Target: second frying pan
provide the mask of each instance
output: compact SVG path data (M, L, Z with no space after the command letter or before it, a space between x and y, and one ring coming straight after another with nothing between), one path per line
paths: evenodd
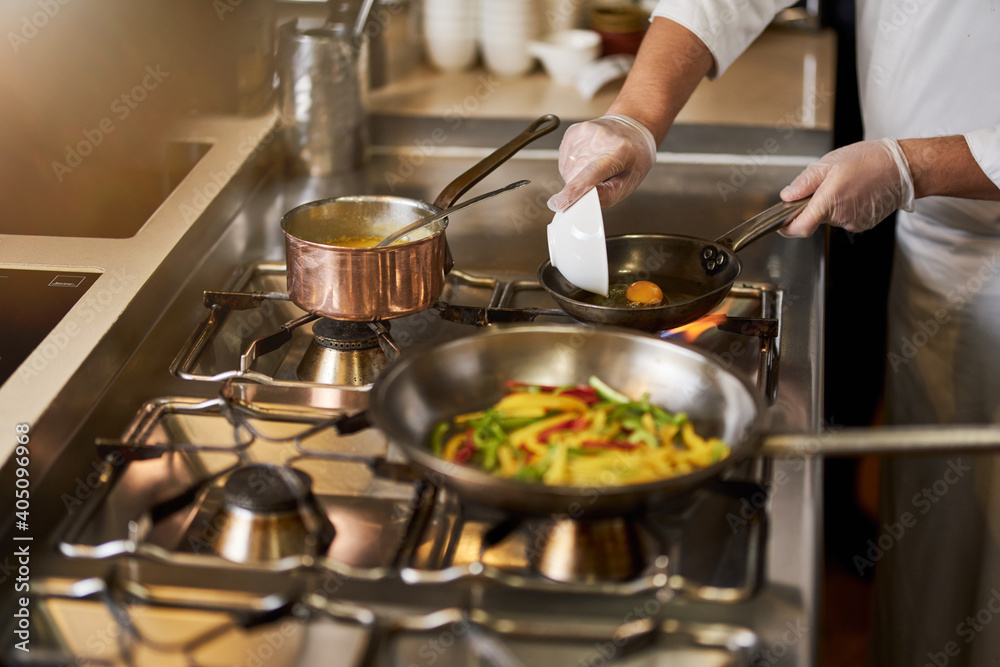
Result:
M744 246L780 228L806 206L809 198L790 203L782 202L745 222L713 242L689 236L654 234L616 236L606 239L611 284L629 284L638 280L652 281L662 288L665 298L661 305L649 307L634 307L606 305L603 298L583 290L571 283L547 260L538 269L538 280L562 310L575 319L584 323L620 326L647 331L668 330L691 322L708 313L722 302L741 272L741 263L736 253Z

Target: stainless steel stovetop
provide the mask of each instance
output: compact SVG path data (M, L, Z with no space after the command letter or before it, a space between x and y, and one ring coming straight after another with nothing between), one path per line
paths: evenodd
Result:
M143 404L124 434L97 442L99 478L84 507L68 521L57 547L68 558L109 564L105 576L47 582L40 597L58 659L114 664L145 659L183 664L229 664L234 651L250 664L258 654L265 664L308 664L309 651L337 637L338 655L323 664L345 665L392 664L576 664L629 655L623 664L654 664L649 660L697 664L748 664L760 641L753 631L735 624L692 624L661 618L661 608L688 600L727 606L752 599L761 582L768 521L763 505L748 513L743 506L754 492L766 496L771 467L764 460L749 461L729 480L737 490L709 489L671 510L591 525L556 517L524 519L468 504L406 471L398 454L376 429L340 436L330 423L331 416L364 408L369 383L337 384L299 379L299 363L311 340L310 325L300 326L283 345L247 360L257 341L306 315L280 296L285 267L264 261L242 269L226 298L207 292L205 318L175 359L174 374L192 381L224 382L218 398L206 400L168 395ZM776 387L782 292L767 284L743 284L710 316L663 336L679 337L720 356L772 394ZM254 549L245 548L248 538L226 507L242 473L251 488L295 471L306 472L306 489L285 486L294 507L315 501L321 518L280 546L289 525L267 528ZM454 308L540 309L540 320L566 321L535 282L524 276L477 276L455 271L441 300ZM555 620L529 621L520 607L549 594L636 605L637 613L590 627ZM411 345L468 335L475 329L442 318L442 307L393 322L390 332L401 355ZM441 609L385 607L401 587L419 601L424 590L442 589L458 596L462 603ZM202 583L194 587L158 584L139 564L151 563L162 573L183 572ZM213 574L222 571L246 582L238 592L214 585ZM486 602L494 591L520 599L520 606ZM560 575L577 560L586 574ZM102 626L115 641L92 641ZM347 581L361 594L343 594ZM444 651L435 656L434 636Z
M608 529L600 539L629 545L626 568L610 567L611 576L558 580L538 564L539 538L568 529L555 520L516 521L482 507L464 506L452 495L408 474L399 453L374 430L339 437L328 425L332 415L364 409L367 379L341 387L298 377L316 322L271 335L306 315L279 294L285 290L283 262L254 260L227 279L235 260L278 256L272 227L281 211L328 193L279 183L258 190L168 305L63 456L63 494L45 497L55 521L32 582L33 648L30 656L8 651L4 659L26 664L255 665L602 665L749 665L785 655L782 664L806 664L815 650L815 551L816 466L805 460L753 460L733 473L738 492L705 491L689 504ZM769 401L776 429L809 429L816 415L815 285L810 264L817 246L764 243L746 252L745 279L716 314L672 334L713 353L722 363L753 380ZM469 258L451 276L442 307L392 322L389 332L401 355L410 347L474 333L467 321L483 308L551 310L553 305L533 281L531 252L519 256L500 236L469 240L496 227L468 224L450 240L457 257ZM290 483L273 500L277 509L297 506L307 489L322 531L306 530L290 549L261 543L255 553L278 553L279 558L245 558L219 546L231 537L217 517L244 509L225 494L237 471L250 469L274 480L309 475L309 489ZM662 205L640 192L616 210L627 220L646 219ZM463 166L466 159L441 158L420 172L432 181ZM545 248L538 227L518 227L517 247ZM550 163L527 160L510 167L521 173ZM391 156L370 166L375 179L396 159ZM489 219L524 216L498 206ZM750 186L747 212L761 209ZM619 552L597 550L601 564ZM330 181L321 188L362 188ZM568 321L550 312L537 321ZM543 201L544 188L525 196Z

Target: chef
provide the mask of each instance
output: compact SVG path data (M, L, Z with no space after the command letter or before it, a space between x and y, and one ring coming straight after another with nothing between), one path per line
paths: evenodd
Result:
M890 423L998 423L1000 419L1000 74L1000 0L857 0L859 86L866 140L831 152L810 166L780 193L787 202L813 195L808 207L779 233L787 237L808 237L823 223L862 233L899 209L888 317L886 417ZM907 525L876 566L877 607L873 662L878 665L996 665L1000 659L1000 456L945 456L885 460L881 509L885 525ZM655 150L702 77L718 78L788 2L776 0L660 0L630 76L605 117L569 127L560 148L559 167L567 185L548 202L552 210L563 210L596 184L603 206L611 206L635 190L655 161Z

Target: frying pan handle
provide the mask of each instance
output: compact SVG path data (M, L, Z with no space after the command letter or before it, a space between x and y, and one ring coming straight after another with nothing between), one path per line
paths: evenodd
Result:
M772 435L766 437L758 454L780 458L801 458L815 456L831 457L876 454L908 456L926 454L945 455L963 453L988 453L1000 450L1000 428L996 425L949 425L886 426L879 428L847 428L810 435L804 434Z
M523 132L479 162L446 186L432 204L441 209L450 208L461 196L525 146L559 127L560 121L555 115L549 114L536 119Z
M719 244L723 245L736 252L742 248L780 228L803 209L811 199L811 195L794 202L781 202L748 220L715 241Z

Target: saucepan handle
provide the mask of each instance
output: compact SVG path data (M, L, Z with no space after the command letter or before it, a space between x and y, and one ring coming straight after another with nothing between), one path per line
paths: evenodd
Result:
M812 435L774 435L766 437L758 453L767 456L782 458L857 456L871 454L896 455L946 454L963 453L987 453L1000 451L1000 426L994 425L948 425L890 426L878 428L849 428Z
M811 199L811 195L794 202L781 202L741 224L716 240L717 244L724 245L736 253L742 248L780 228L803 209Z
M446 186L432 204L441 209L451 208L457 199L528 144L558 128L560 121L556 115L548 114L537 119L521 133L472 167Z
M347 435L361 431L371 427L371 423L366 410L358 413L350 415L342 415L332 420L329 425L340 435Z

